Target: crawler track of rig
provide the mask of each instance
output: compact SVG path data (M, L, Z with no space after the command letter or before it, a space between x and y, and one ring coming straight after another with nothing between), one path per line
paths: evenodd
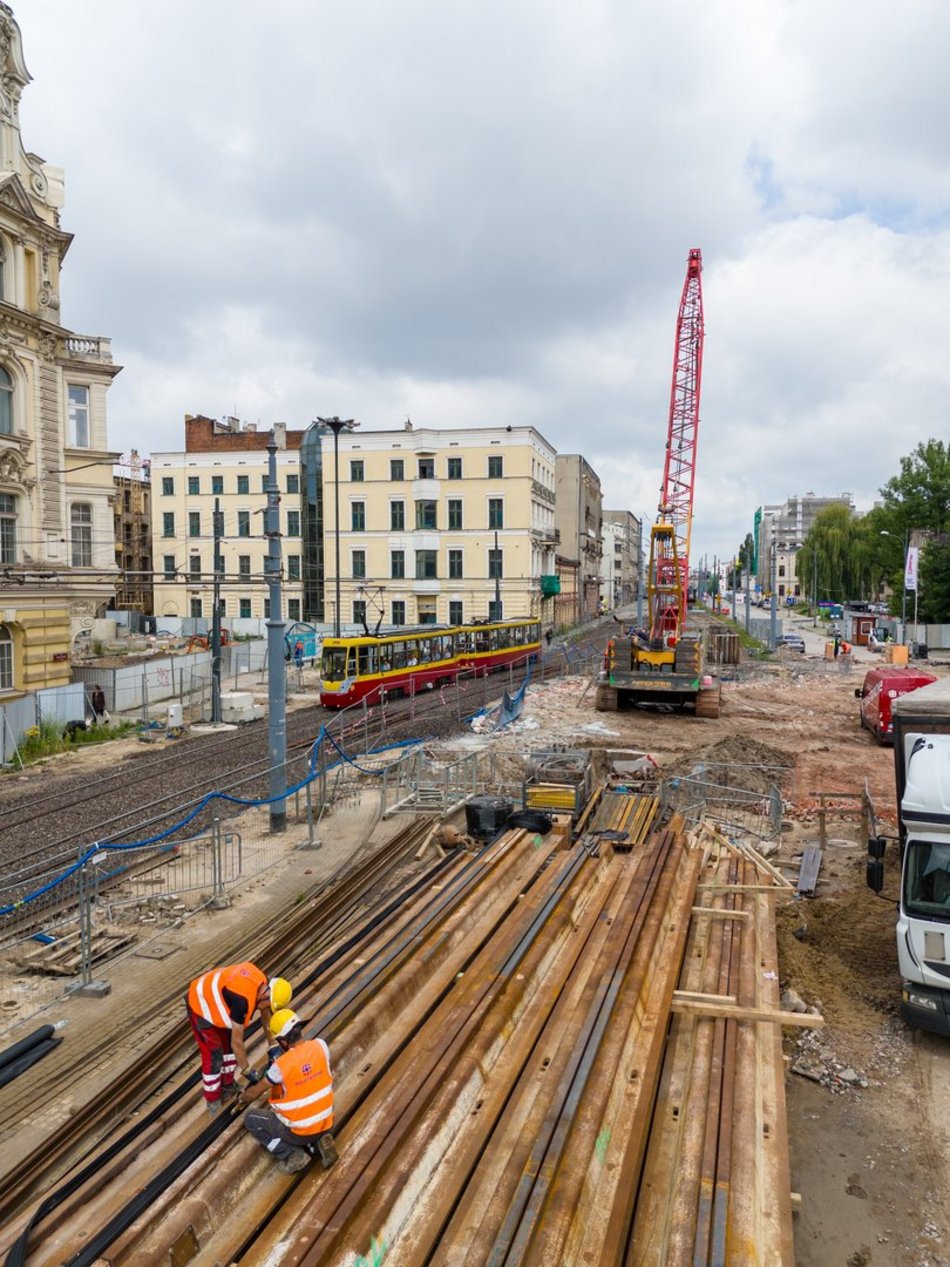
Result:
M176 1084L125 1146L90 1168L90 1175L32 1235L30 1266L187 1262L315 1265L377 1258L391 1264L665 1263L792 1264L790 1207L772 926L777 889L741 856L704 857L674 825L655 832L655 801L602 801L584 838L570 845L564 821L544 838L511 829L478 854L454 854L370 905L366 887L323 930L294 1005L330 1043L336 1067L338 1164L284 1178L241 1128L239 1111L208 1124L190 1079ZM616 853L597 837L598 822L625 822L628 838ZM127 1165L135 1155L135 1193L129 1193Z

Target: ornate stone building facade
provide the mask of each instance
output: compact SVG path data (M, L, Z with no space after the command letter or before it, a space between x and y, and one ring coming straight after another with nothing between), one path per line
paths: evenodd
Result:
M0 2L0 698L69 681L72 639L104 611L114 592L116 571L112 518L112 464L117 455L107 449L106 393L119 368L113 364L108 339L74 334L60 323L60 268L73 237L59 226L64 196L63 173L23 147L19 122L19 97L31 78L24 62L20 30L8 5Z

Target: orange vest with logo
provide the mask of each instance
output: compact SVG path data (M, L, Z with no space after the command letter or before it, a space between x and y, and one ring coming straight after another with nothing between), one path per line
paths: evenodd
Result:
M245 998L248 1003L247 1020L256 1009L257 996L262 986L267 985L267 977L252 963L246 962L213 970L192 981L188 994L188 1006L193 1013L215 1027L231 1029L233 1023L222 993L224 988Z
M271 1089L270 1106L281 1120L296 1134L304 1136L317 1135L332 1128L334 1100L332 1075L327 1045L321 1038L300 1041L290 1050L280 1055L275 1062L284 1081Z

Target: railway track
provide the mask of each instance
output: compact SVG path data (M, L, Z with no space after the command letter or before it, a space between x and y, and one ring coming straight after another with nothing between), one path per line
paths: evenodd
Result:
M187 739L157 755L128 758L115 772L77 778L65 786L55 784L41 796L30 793L0 802L0 865L10 901L22 896L74 862L79 853L93 842L123 842L159 832L183 818L210 790L234 791L243 796L267 796L267 723L262 719L220 738ZM449 735L461 725L461 718L497 694L508 684L502 676L474 679L451 689L449 700L434 691L410 700L388 701L385 707L336 713L316 705L287 714L287 745L291 779L303 777L303 760L324 723L345 750L415 736ZM563 653L551 654L531 672L538 682L564 673ZM103 819L101 805L109 804L109 816ZM195 777L199 767L213 773ZM510 682L516 687L524 679L515 677Z
M628 826L620 853L590 835L570 846L565 824L543 837L512 829L475 855L453 854L395 895L392 890L324 923L294 1005L331 1044L337 1088L337 1166L284 1178L241 1128L238 1108L208 1124L192 1080L172 1079L160 1103L98 1159L30 1238L30 1267L204 1262L311 1265L364 1260L394 1264L675 1263L790 1264L790 1205L771 1194L789 1178L776 1122L782 1117L780 1022L771 995L769 924L775 894L750 864L727 855L706 864L674 825L648 835L656 806L642 813L632 797L630 813L615 800L597 812ZM694 1213L689 1251L657 1259L637 1244L646 1229L680 1225L677 1201ZM23 1214L0 1243L6 1249L25 1227ZM136 1191L130 1200L127 1172L135 1156Z

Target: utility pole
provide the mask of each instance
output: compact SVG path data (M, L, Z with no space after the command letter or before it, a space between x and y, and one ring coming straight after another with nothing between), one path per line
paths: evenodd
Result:
M733 559L731 571L731 587L732 599L731 603L732 611L732 619L734 623L736 619L736 605L737 599L736 592L738 583L736 574L737 568L737 560Z
M279 493L277 481L276 438L271 430L268 445L268 467L267 500L265 514L265 535L268 539L268 552L263 564L268 585L269 613L267 621L270 785L270 828L272 833L282 833L286 827L286 802L282 797L286 790L286 676L284 652L284 623L281 610L281 557L279 511Z
M747 559L745 574L745 630L748 635L750 633L751 611L751 594L750 590L751 574L751 569Z
M334 495L335 517L335 595L334 636L338 639L341 635L341 575L340 552L340 516L339 493L339 435L341 431L354 429L359 424L352 420L342 420L337 416L330 418L317 418L317 422L327 427L332 431L334 439Z
M215 726L221 725L221 639L220 586L223 569L223 564L221 552L222 520L219 498L215 498L213 517L213 598L211 644L211 723Z
M772 541L770 549L770 586L771 590L770 607L770 649L775 650L777 643L777 578L776 574L777 562L777 555L776 542Z

